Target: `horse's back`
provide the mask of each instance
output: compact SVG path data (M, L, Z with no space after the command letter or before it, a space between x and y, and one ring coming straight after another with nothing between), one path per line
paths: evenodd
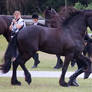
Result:
M51 28L39 26L33 26L35 25L31 26L25 28L19 32L18 36L17 40L18 38L18 42L20 46L24 46L22 47L26 49L24 50L29 50L29 51L33 49L38 50L45 51L43 52L51 53L56 52L58 54L60 51L60 49L63 53L63 48L67 50L67 51L71 48L75 46L75 44L72 39L70 34L65 31L65 32L62 30L57 29L59 28Z
M44 38L46 34L47 35L54 33L54 29L52 28L45 27L37 25L38 26L30 25L32 26L28 26L21 30L20 31L18 35L18 39L22 39L27 38L32 39L33 37L33 39L37 37L38 36L42 36L43 34Z
M4 16L0 16L0 34L3 34L5 31L5 29L6 31L8 26L6 21L5 20L6 17Z
M39 26L33 26L35 25L31 26L25 28L19 32L17 39L19 44L25 47L26 45L29 49L33 48L35 49L39 49L39 48L44 46L46 44L49 46L52 44L54 47L55 45L56 40L59 40L59 36L56 34L59 34L55 28L51 28Z
M35 48L35 49L38 49L39 41L41 36L41 30L43 30L43 27L40 26L34 26L33 24L32 26L28 26L18 32L19 32L17 36L17 40L20 46L21 45L25 47L27 46L27 49ZM43 32L44 32L44 31Z

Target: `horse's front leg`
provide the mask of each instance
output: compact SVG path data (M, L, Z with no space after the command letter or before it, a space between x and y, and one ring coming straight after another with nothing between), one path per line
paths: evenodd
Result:
M29 84L30 84L32 80L31 77L30 73L25 66L25 64L21 63L20 64L20 65L24 72L25 76L25 81Z
M65 81L65 76L69 63L71 59L71 55L67 56L65 58L64 64L62 69L62 73L60 78L59 83L61 86L67 87L68 85Z
M29 57L25 57L23 58L20 54L20 62L19 63L24 72L25 76L25 81L29 84L30 84L32 80L31 77L30 73L27 69L25 65L25 64L30 57L28 56Z

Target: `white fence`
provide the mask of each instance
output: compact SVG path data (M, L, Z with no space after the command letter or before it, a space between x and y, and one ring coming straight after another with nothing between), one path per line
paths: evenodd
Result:
M28 24L32 24L32 22L33 24L32 19L24 19L24 21ZM45 20L38 20L39 23L45 24Z

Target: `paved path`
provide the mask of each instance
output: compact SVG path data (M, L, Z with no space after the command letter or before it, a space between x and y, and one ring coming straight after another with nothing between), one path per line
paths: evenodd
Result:
M46 78L59 78L61 74L61 72L55 71L30 71L32 77ZM0 72L0 77L11 77L12 73L12 71L7 72L9 73L3 74ZM17 71L18 78L19 77L24 77L24 72L22 71ZM67 72L66 75L67 78L73 74L73 72ZM82 74L77 77L79 78L83 78L84 74ZM91 74L89 78L92 78L92 74Z

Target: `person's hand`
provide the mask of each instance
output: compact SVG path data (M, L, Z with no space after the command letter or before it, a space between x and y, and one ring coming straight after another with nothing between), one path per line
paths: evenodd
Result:
M13 26L12 27L12 23L9 28L9 30L12 30Z
M19 24L16 24L16 28L19 29L23 26Z
M14 18L12 21L15 25L16 21Z

